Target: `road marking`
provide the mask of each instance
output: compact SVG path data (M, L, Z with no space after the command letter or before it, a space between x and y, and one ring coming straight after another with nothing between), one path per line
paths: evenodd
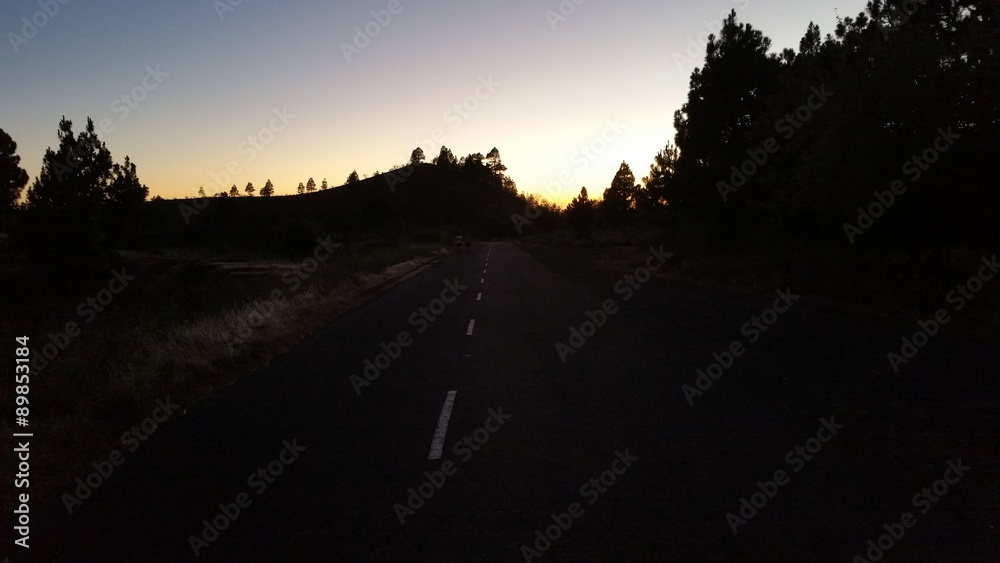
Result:
M429 460L436 460L441 458L448 424L451 414L457 390L450 390L447 395L437 423L428 457Z
M482 293L480 293L482 292L478 293L477 298L476 300L479 301L481 300Z
M481 284L484 283L485 279L484 281L484 278L481 279Z
M471 319L468 326L467 331L467 336L472 335L475 321L475 319Z

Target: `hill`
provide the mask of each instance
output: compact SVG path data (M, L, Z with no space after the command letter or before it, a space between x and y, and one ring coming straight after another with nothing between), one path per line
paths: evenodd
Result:
M127 246L135 248L153 248L200 245L221 245L230 247L296 251L304 245L314 245L316 236L330 234L348 238L376 235L380 237L407 235L417 239L443 240L455 234L469 233L475 238L501 237L516 234L510 215L524 210L526 200L487 174L461 167L417 164L327 190L291 196L157 200L144 203L139 213L136 233Z

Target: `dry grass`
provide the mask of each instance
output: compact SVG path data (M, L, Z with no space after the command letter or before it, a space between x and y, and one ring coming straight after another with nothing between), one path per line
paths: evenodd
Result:
M168 397L185 409L278 356L337 317L411 275L448 253L441 245L411 245L407 247L350 249L332 258L294 290L280 279L297 263L271 259L218 261L195 255L145 255L133 252L125 258L146 272L90 326L40 374L32 375L32 431L45 436L44 448L32 449L32 497L52 498L75 489L74 479L88 474L91 462L107 458L111 449L121 449L120 436L134 424L151 415L156 400ZM43 344L41 336L65 323L66 319L55 315L34 332L33 343ZM241 342L233 344L241 326L246 326L252 318L254 326ZM0 498L3 511L12 506L13 497L5 493ZM186 295L198 309L175 302ZM195 283L203 294L198 300L189 293ZM284 298L273 302L270 297L275 290L281 290ZM8 438L13 430L4 421L2 430Z

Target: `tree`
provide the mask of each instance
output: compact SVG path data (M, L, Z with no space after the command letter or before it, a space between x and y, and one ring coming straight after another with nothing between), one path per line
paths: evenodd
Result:
M507 170L506 166L502 164L498 149L495 146L486 156L486 163L488 167L493 173L499 177Z
M98 138L92 119L88 119L87 127L75 137L72 130L72 122L63 117L59 125L59 147L57 151L48 148L43 158L42 173L28 190L28 208L58 211L69 209L80 210L84 208L90 212L102 203L105 191L112 178L113 163L110 152Z
M301 181L298 185L297 189L297 193L300 194L304 194L305 192L305 186Z
M326 177L322 181L320 189L324 191L328 189L329 187Z
M270 179L268 179L263 187L260 192L260 195L264 197L271 197L274 193L274 187Z
M16 155L17 145L11 137L0 128L0 209L14 207L29 179L27 172L20 167L20 157Z
M142 184L138 178L136 166L127 155L123 164L114 164L112 172L113 176L105 193L105 202L134 209L146 200L149 192L148 187Z
M313 178L310 177L306 185L306 191L310 193L316 191L316 184Z
M74 273L97 272L107 267L101 220L101 213L108 189L114 177L113 161L110 152L98 137L92 119L88 119L86 128L77 135L73 133L72 122L63 117L58 128L59 145L57 150L47 149L43 157L42 170L27 192L27 209L24 228L27 250L40 261L58 269L66 269Z
M515 182L509 176L505 175L501 178L501 187L506 191L513 195L517 195L517 187Z
M458 162L452 151L445 146L442 146L438 155L433 162L436 165L444 167L454 167L458 165Z
M138 177L136 166L127 155L123 164L113 164L112 178L105 193L105 201L102 217L105 233L109 240L118 243L123 242L130 230L135 213L147 198L149 193L148 187L142 184Z
M229 192L229 197L239 197L239 191L236 185L234 184L233 184Z
M649 175L643 178L643 187L638 196L637 207L648 209L669 205L672 195L672 182L675 173L679 152L677 148L668 142L665 148L659 151L654 157L654 161L650 166Z
M621 224L625 222L635 207L638 192L634 176L627 164L623 161L610 186L605 190L601 204L601 211L610 224Z
M207 198L206 193L203 186L199 186L198 194L199 198Z
M348 177L346 181L347 184L351 184L360 181L360 177L355 169Z
M499 186L500 184L497 177L493 174L485 162L485 158L482 154L477 152L469 155L459 160L458 166L462 171L464 176L474 183L480 183L488 185Z
M677 173L680 191L678 198L686 205L691 205L720 224L725 222L721 213L734 211L731 205L724 209L717 183L731 176L730 166L744 161L751 146L749 136L765 110L766 99L777 87L780 62L776 56L769 56L770 40L749 24L737 23L734 9L723 23L719 36L709 35L704 66L692 71L687 101L674 113L675 141L680 152L677 164Z
M580 237L589 237L592 231L595 220L595 205L593 201L589 199L588 193L586 187L583 187L579 195L570 202L566 209L565 213L567 220Z
M248 182L244 190L248 198L254 196L254 194L256 190L253 185L252 182Z
M416 147L412 152L410 158L410 164L415 165L425 161L425 155L423 149L420 147Z

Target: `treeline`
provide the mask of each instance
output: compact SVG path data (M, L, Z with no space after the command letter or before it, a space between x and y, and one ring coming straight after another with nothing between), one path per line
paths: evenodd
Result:
M481 152L473 153L457 159L448 147L442 146L438 155L431 162L443 168L461 172L472 181L495 185L505 190L516 193L516 185L510 177L504 174L507 168L502 164L498 149L495 147L484 156ZM229 198L234 197L252 197L258 193L253 183L249 182L241 191L234 183L228 192L222 191L211 195L211 197ZM327 190L331 187L325 177L317 187L314 177L304 182L299 182L296 191L298 195ZM403 169L408 169L426 161L426 155L420 146L412 151L408 165L389 168L390 173ZM267 197L275 195L275 186L269 178L259 192L260 196ZM348 176L344 185L353 184L363 180L355 169ZM209 196L201 186L197 194L202 198ZM382 171L375 171L372 177L380 175Z
M59 122L57 150L46 149L40 174L27 189L25 201L17 205L29 176L20 166L20 158L16 153L17 145L7 133L0 130L0 216L4 230L15 230L17 244L41 267L82 273L106 270L110 257L107 250L125 239L132 227L132 217L148 196L148 188L139 181L135 165L127 155L122 163L115 163L105 144L98 137L93 121L89 119L84 130L74 135L72 122L64 118Z
M717 35L710 36L703 66L692 71L687 102L674 113L675 139L659 152L640 185L624 163L600 202L591 200L585 190L568 207L565 218L585 234L595 223L620 224L651 220L722 247L764 238L807 244L823 243L864 244L914 251L931 244L995 244L999 238L995 216L1000 200L992 167L1000 153L1000 5L994 2L934 0L873 1L855 18L839 18L834 33L825 35L811 22L796 51L770 52L771 40L749 24L739 23L733 10Z
M139 231L163 227L139 209L150 194L148 188L139 180L135 165L127 155L123 163L116 163L89 119L83 131L74 134L72 122L63 117L59 124L57 149L46 150L40 175L28 186L28 173L21 167L16 142L0 129L0 233L8 251L17 248L43 268L74 273L103 272L115 258L113 251L136 241L150 240L149 233ZM475 187L480 188L436 196L420 190L424 197L443 200L442 204L427 211L444 222L460 223L462 219L448 202L483 197L482 202L511 200L512 209L528 201L518 193L495 147L485 155L477 152L457 159L448 147L442 147L432 166L441 185ZM376 171L371 197L338 200L352 209L325 209L330 218L328 228L336 232L382 228L400 229L403 210L394 196L396 185L405 182L426 159L420 147L413 149L408 165L393 167L386 175ZM251 181L242 191L234 184L229 191L210 196L200 187L198 197L241 198L258 194ZM314 178L298 185L298 194L328 190L330 186L325 178L317 188ZM274 195L275 187L269 178L258 193L265 197ZM363 181L356 170L348 176L345 186ZM212 215L215 222L234 219ZM286 231L295 231L301 227L286 225ZM425 173L420 183L428 183Z

